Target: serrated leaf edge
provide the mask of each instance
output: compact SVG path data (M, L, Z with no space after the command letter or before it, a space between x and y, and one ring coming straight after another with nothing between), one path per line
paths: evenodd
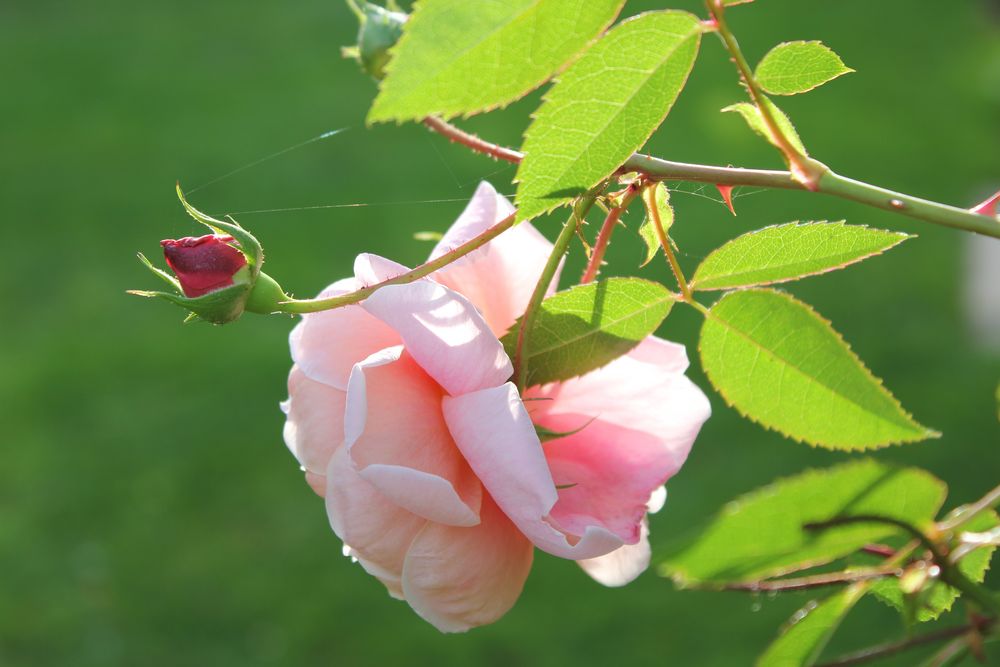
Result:
M784 298L804 307L823 324L827 325L837 340L857 363L862 370L877 386L900 412L918 428L924 429L923 435L864 446L839 447L811 441L786 433L780 429L761 422L733 403L724 390L718 386L705 366L700 333L697 347L703 370L715 390L724 400L728 406L734 409L744 418L754 422L768 431L772 431L796 442L833 451L855 452L860 451L872 451L900 444L907 444L940 437L942 434L919 423L902 406L898 399L884 386L883 381L872 373L830 321L823 317L808 304L797 299L789 293L775 289L757 290L757 288L748 288L744 290L734 290L726 294L709 309L706 315L706 322L712 315L712 309L731 294L743 291L769 291L780 295ZM742 337L747 338L744 333L731 329ZM850 397L842 397L853 403ZM838 393L824 386L833 393Z
M695 15L683 10L652 10L631 16L614 26L613 30L646 16L656 14L686 14L696 18L696 29L691 35L697 42L695 57L691 67L685 76L678 97L686 86L689 79L700 48L701 35L706 31ZM515 205L518 209L518 222L531 220L547 214L569 203L573 198L568 198L553 204L535 213L530 217L521 218L520 210L522 201L518 199L519 190L515 197ZM523 140L526 141L533 127L538 114L549 100L549 96L553 90L562 80L557 77L553 77L553 86L544 94L540 106L529 115L531 122L526 129L523 135ZM611 173L612 175L625 164L635 151L642 147L662 124L673 107L676 100L666 107L660 120L647 136ZM529 159L528 153L524 152L523 158L511 183L519 185L523 182L519 177L522 167ZM580 58L595 45L598 39L585 50L579 54ZM592 188L609 174L596 181L587 187ZM602 40L611 30L601 35ZM675 51L681 46L679 45L673 50Z
M795 281L808 277L820 275L842 269L870 258L881 255L911 238L916 238L918 235L860 225L847 224L845 219L838 221L797 221L772 225L748 232L736 237L710 252L700 264L689 284L692 290L709 291L732 290L743 288L778 284ZM797 276L767 281L716 287L698 287L698 270L708 259L731 243L766 230L793 226L800 228L817 225L834 225L845 227L864 229L893 235L898 238L895 242L885 247L867 254L859 256L848 262L815 271L804 273ZM727 274L737 276L742 274Z
M543 79L510 99L476 109L458 112L440 111L433 112L445 120L449 120L458 117L466 119L472 116L497 110L504 108L543 86L569 67L596 42L600 40L607 31L614 23L624 7L626 0L620 0L617 10L613 12L609 20L576 52ZM376 123L394 122L398 126L408 121L418 121L422 119L412 115L401 116L397 115L374 116L375 105L383 89L380 82L379 91L365 119L365 125L370 126ZM390 58L385 68L386 73L384 82L391 74L396 62L396 52L408 38L409 33L404 23L403 33L399 41L388 50ZM406 23L408 24L427 0L417 0ZM538 0L534 7L540 5L543 0Z

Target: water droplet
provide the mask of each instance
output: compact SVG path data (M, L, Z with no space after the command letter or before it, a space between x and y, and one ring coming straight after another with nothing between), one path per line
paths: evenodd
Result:
M892 199L889 203L893 209L900 210L904 209L906 205L903 201L896 199Z

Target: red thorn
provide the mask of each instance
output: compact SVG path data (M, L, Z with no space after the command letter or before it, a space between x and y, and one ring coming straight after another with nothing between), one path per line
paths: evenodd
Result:
M732 199L732 190L736 186L715 184L716 186L732 214L734 217L736 214Z
M1000 203L1000 191L999 191L980 204L970 209L971 212L982 215L991 216L998 216L998 203Z

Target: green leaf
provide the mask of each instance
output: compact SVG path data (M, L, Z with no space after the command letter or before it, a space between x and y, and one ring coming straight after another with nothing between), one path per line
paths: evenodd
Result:
M813 601L795 613L782 629L778 637L757 660L756 667L810 667L815 664L829 640L836 631L844 618L864 595L868 587L867 581L850 586L817 603Z
M838 55L819 41L795 41L780 44L767 53L756 68L755 77L762 88L770 93L780 95L791 95L806 92L854 70L845 66Z
M941 614L949 611L960 595L959 591L939 581L935 581L920 595L920 604L916 611L915 620L924 622L936 620ZM970 552L959 561L957 569L973 582L980 583L984 580L996 547L992 546L985 546ZM901 611L905 611L904 595L896 578L877 580L872 586L873 594L887 604ZM963 526L963 532L974 532L987 531L1000 525L1000 517L992 510L978 515Z
M525 155L519 166L515 180L519 185L516 198L519 221L533 218L568 202L596 185L620 167L649 137L664 119L685 84L697 54L703 29L698 18L690 13L675 11L657 11L633 17L619 24L588 50L561 76L547 95L526 132L522 149Z
M545 298L526 337L528 355L521 360L528 365L528 385L538 385L578 376L603 366L626 353L658 328L672 308L675 299L668 290L660 284L635 278L610 278L594 283L580 285ZM514 359L520 319L502 339L505 349Z
M674 579L679 585L745 583L793 572L840 559L868 544L902 532L893 526L871 523L845 525L821 531L803 531L803 525L849 515L876 514L920 525L934 518L946 496L946 485L920 469L894 467L871 460L860 460L823 470L813 470L779 481L738 498L727 504L720 514L694 531L691 538L683 539L668 547L660 572Z
M754 289L728 293L711 308L701 331L700 348L703 369L720 394L744 416L796 440L832 449L861 450L935 437L939 435L914 421L854 354L836 331L809 306L780 291Z
M638 232L646 246L646 254L644 260L640 266L646 266L656 255L661 246L659 236L653 226L655 223L647 213L646 217L640 227ZM674 217L674 212L670 202L669 190L663 182L657 182L656 187L656 199L660 222L664 232L668 232L673 223Z
M773 145L780 148L779 144L770 131L759 110L755 105L747 102L740 102L724 108L723 112L738 112L754 132L766 139ZM784 112L767 98L763 97L764 102L768 107L777 124L793 146L803 155L807 155L806 150L794 126Z
M612 23L625 0L506 0L502 2L471 2L467 0L423 0L417 3L387 66L387 74L367 118L368 122L416 120L435 113L449 118L460 114L469 115L506 105L542 84Z
M842 222L823 222L791 223L768 227L742 235L710 253L697 269L691 283L693 289L714 290L784 282L839 269L883 252L909 238L907 234L873 229L863 226L846 225Z

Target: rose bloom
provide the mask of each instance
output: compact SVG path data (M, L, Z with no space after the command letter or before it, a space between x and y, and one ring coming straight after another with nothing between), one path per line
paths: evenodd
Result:
M650 558L646 513L658 509L666 495L662 484L680 469L710 408L705 395L683 375L688 363L684 347L650 336L628 354L580 378L527 389L524 402L511 382L512 366L498 339L523 312L553 246L529 223L522 223L427 279L381 288L360 304L304 316L290 335L292 357L284 436L312 488L325 499L330 524L351 557L440 631L457 632L495 621L510 609L520 594L537 547L553 555L578 561L585 571L604 585L624 585L645 570ZM514 212L510 203L485 182L433 252L432 259L474 237ZM373 255L358 256L354 276L332 284L320 296L346 293L402 273L406 267ZM540 441L535 425L567 436Z

